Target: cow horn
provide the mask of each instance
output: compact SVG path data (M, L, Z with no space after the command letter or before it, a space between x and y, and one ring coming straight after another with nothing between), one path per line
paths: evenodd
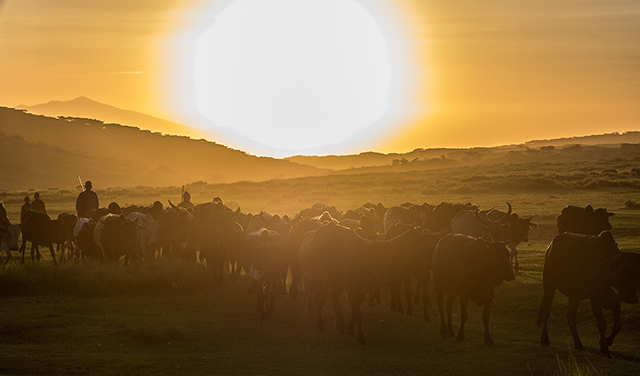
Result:
M507 202L508 208L508 210L503 217L500 218L499 222L503 222L505 221L511 216L512 212L512 207L509 202Z
M272 226L273 228L272 224L269 219L267 219L264 215L264 211L261 210L259 214L258 215L261 219L265 228L269 229L273 229Z
M358 231L352 230L354 234L364 242L366 243L364 244L369 244L373 242L371 240L366 238L359 234ZM330 223L332 223L331 221ZM362 230L361 228L360 230Z
M169 199L168 201L169 203L172 208L177 210L179 208L173 204L172 203Z
M483 218L480 214L480 213L479 209L476 209L475 212L475 216L477 220L481 223L486 225L488 220L488 218Z
M402 233L403 234L398 235L393 238L388 240L390 242L395 242L401 240L405 237L408 236L409 232L413 229L413 226L411 225L409 226L408 226L407 230Z

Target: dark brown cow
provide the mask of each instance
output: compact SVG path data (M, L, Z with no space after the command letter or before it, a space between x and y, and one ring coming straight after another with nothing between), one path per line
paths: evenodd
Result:
M287 236L284 247L287 263L291 271L292 277L289 293L293 300L297 299L302 276L301 273L299 259L299 253L305 234L310 231L315 230L321 226L324 222L310 218L305 218L294 225L291 229Z
M613 229L608 219L615 214L606 211L608 209L600 208L594 210L592 206L588 205L584 208L570 205L564 208L557 219L557 223L559 234L563 234L565 232L569 232L588 235L597 235L604 231Z
M429 302L427 292L430 276L433 252L439 240L446 235L446 230L435 234L421 228L399 223L389 229L386 235L389 240L402 234L407 233L400 241L395 242L391 248L390 268L391 290L390 310L405 313L401 299L401 289L404 285L407 304L406 315L411 316L413 312L412 303L413 296L412 291L412 278L416 278L418 282L418 290L422 289L421 299L423 303L423 318L427 321L431 321L428 312Z
M20 225L22 233L22 243L19 250L21 253L21 262L24 263L26 246L27 241L32 242L31 253L32 263L36 257L38 261L40 257L39 246L47 246L50 251L54 265L57 265L53 243L57 236L57 226L55 222L51 220L47 214L29 209L25 214L24 219Z
M467 310L468 299L483 307L484 340L487 345L494 344L489 332L489 320L491 304L494 297L493 288L505 281L513 280L515 275L510 260L510 254L504 243L491 243L482 239L460 234L449 234L440 240L434 252L432 266L434 285L436 292L441 322L440 332L442 337L454 336L451 313L454 297L460 297L461 315L461 322L457 336L457 341L463 341L465 337L464 326L468 317ZM447 313L447 322L445 322L444 313L443 290L448 290Z
M126 265L132 258L136 256L139 251L136 240L137 234L137 227L135 223L129 220L123 215L113 215L105 218L100 240L103 249L104 259L111 262L118 263L120 258L124 255L124 264Z
M193 218L193 214L188 212L186 209L177 207L169 202L171 206L161 218L159 225L157 239L157 246L162 257L172 257L187 258L191 260L195 259L195 255L186 255L185 247L190 228L191 221Z
M239 262L243 267L248 275L253 279L250 289L251 292L256 292L257 298L257 311L261 320L265 320L266 315L273 314L275 301L278 291L278 282L287 271L287 262L286 255L284 251L284 238L276 231L263 228L247 234L246 233L245 243L240 254Z
M520 243L529 241L529 232L530 228L536 228L537 224L531 222L532 216L526 219L520 218L518 214L512 213L505 217L506 213L496 209L492 209L487 213L487 217L491 220L499 220L504 218L503 234L502 241L506 242L511 250L512 258L517 271L519 268L517 247ZM508 202L509 207L511 208L511 206Z
M7 257L4 264L8 263L11 257L11 252L19 250L18 246L18 242L20 235L20 229L19 225L10 224L6 227L0 224L0 251L5 250Z
M576 330L578 305L582 300L589 299L597 324L600 336L600 349L605 356L612 357L609 348L621 328L621 302L637 303L638 299L636 292L640 275L640 254L621 252L609 231L604 231L597 236L568 233L556 236L546 251L543 273L543 282L544 296L539 308L537 324L542 326L541 344L549 347L548 324L552 303L556 289L568 297L567 321L573 336L575 349L585 350ZM606 324L602 309L612 310L613 328L610 336L606 337Z
M462 210L476 210L478 206L471 205L470 203L464 204L455 204L447 202L441 202L432 210L431 215L430 222L427 226L431 231L438 232L444 229L450 229L452 219Z
M388 273L389 251L390 244L396 240L375 242L370 241L359 236L351 229L331 223L327 223L317 229L309 247L301 249L300 256L301 264L309 281L318 315L318 331L323 332L325 328L322 309L326 299L329 295L334 310L337 330L342 334L345 330L345 325L340 306L340 294L346 290L351 310L351 316L347 328L347 333L351 336L356 335L358 340L362 345L366 342L362 329L362 315L360 308L365 298L366 293L370 291L373 286L373 281Z
M212 202L198 205L194 209L194 217L190 224L190 231L187 240L187 258L195 257L195 250L200 248L200 261L206 260L207 265L213 271L215 285L222 285L224 281L224 273L227 263L232 260L242 246L244 233L242 227L234 220L235 212L225 206L220 202Z
M103 260L103 254L99 245L95 242L94 233L97 224L93 219L85 218L80 218L76 224L74 231L74 235L77 246L76 253L79 259L85 258L95 260Z
M414 226L424 226L423 219L420 212L416 206L411 205L410 207L396 206L389 208L386 212L384 216L383 221L384 232L387 232L389 228L393 226L398 223L408 224Z
M78 219L75 214L67 213L62 213L58 215L57 219L53 221L55 226L57 227L53 242L57 244L60 255L60 262L65 262L65 251L67 251L67 259L74 258L77 263L78 259L78 256L76 252L74 241L74 229Z

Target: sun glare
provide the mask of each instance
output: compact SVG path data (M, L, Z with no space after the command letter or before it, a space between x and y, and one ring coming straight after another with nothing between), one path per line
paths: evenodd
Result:
M276 149L300 152L343 142L369 127L389 111L389 98L392 85L392 72L388 46L380 26L370 12L353 0L234 0L225 8L217 13L211 26L199 35L196 42L193 72L195 100L198 110L215 125L228 127L237 133L256 142Z

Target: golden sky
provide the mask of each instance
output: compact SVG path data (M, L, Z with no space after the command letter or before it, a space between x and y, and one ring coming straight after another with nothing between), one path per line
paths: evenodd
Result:
M381 25L391 25L392 33L385 32L390 53L403 55L391 76L401 81L402 90L392 92L391 107L404 109L404 116L395 116L385 123L383 136L344 152L366 151L401 152L417 148L490 146L525 142L530 140L640 130L640 2L633 0L487 0L483 1L389 0L355 0L376 17ZM184 75L186 60L181 58L192 51L193 38L211 19L211 9L222 9L233 0L0 0L0 106L30 105L85 96L103 103L198 127L191 93L181 92L190 88L189 84L175 85Z

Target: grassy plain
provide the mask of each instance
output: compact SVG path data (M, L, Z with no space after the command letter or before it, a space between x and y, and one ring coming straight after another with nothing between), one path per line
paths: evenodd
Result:
M478 168L375 174L338 174L327 177L211 185L202 183L187 185L196 204L220 195L227 203L240 205L244 211L256 213L261 209L290 216L316 202L334 205L341 211L370 202L381 202L387 207L406 202L471 202L485 208L505 208L508 200L522 216L532 216L539 227L531 230L530 242L521 245L521 268L515 280L498 286L490 323L495 346L484 346L480 306L470 305L465 343L440 338L434 293L430 290L432 322L424 322L419 316L409 317L389 311L387 304L363 308L366 346L333 331L317 333L314 321L303 320L302 303L281 295L274 314L261 323L255 311L255 297L246 293L249 281L244 278L216 289L210 288L208 271L202 265L164 260L125 267L86 264L53 266L47 257L35 266L11 263L0 270L0 374L70 374L247 375L270 374L351 375L426 374L443 375L553 375L572 361L598 375L633 375L640 369L640 305L623 305L623 328L612 347L613 361L600 356L595 322L587 301L580 306L579 330L587 352L572 350L572 338L565 319L566 299L557 293L549 326L552 347L540 348L535 316L542 296L541 277L544 250L556 233L555 216L568 204L609 208L613 213L614 235L622 250L640 252L640 210L629 208L628 201L640 201L640 184L633 170L640 164L637 160L572 165L500 165ZM102 205L114 200L122 204L150 204L157 199L179 199L180 188L140 188L99 190ZM52 214L72 209L77 192L41 192ZM7 194L3 199L13 221L26 191ZM454 305L454 325L459 322L459 309Z

